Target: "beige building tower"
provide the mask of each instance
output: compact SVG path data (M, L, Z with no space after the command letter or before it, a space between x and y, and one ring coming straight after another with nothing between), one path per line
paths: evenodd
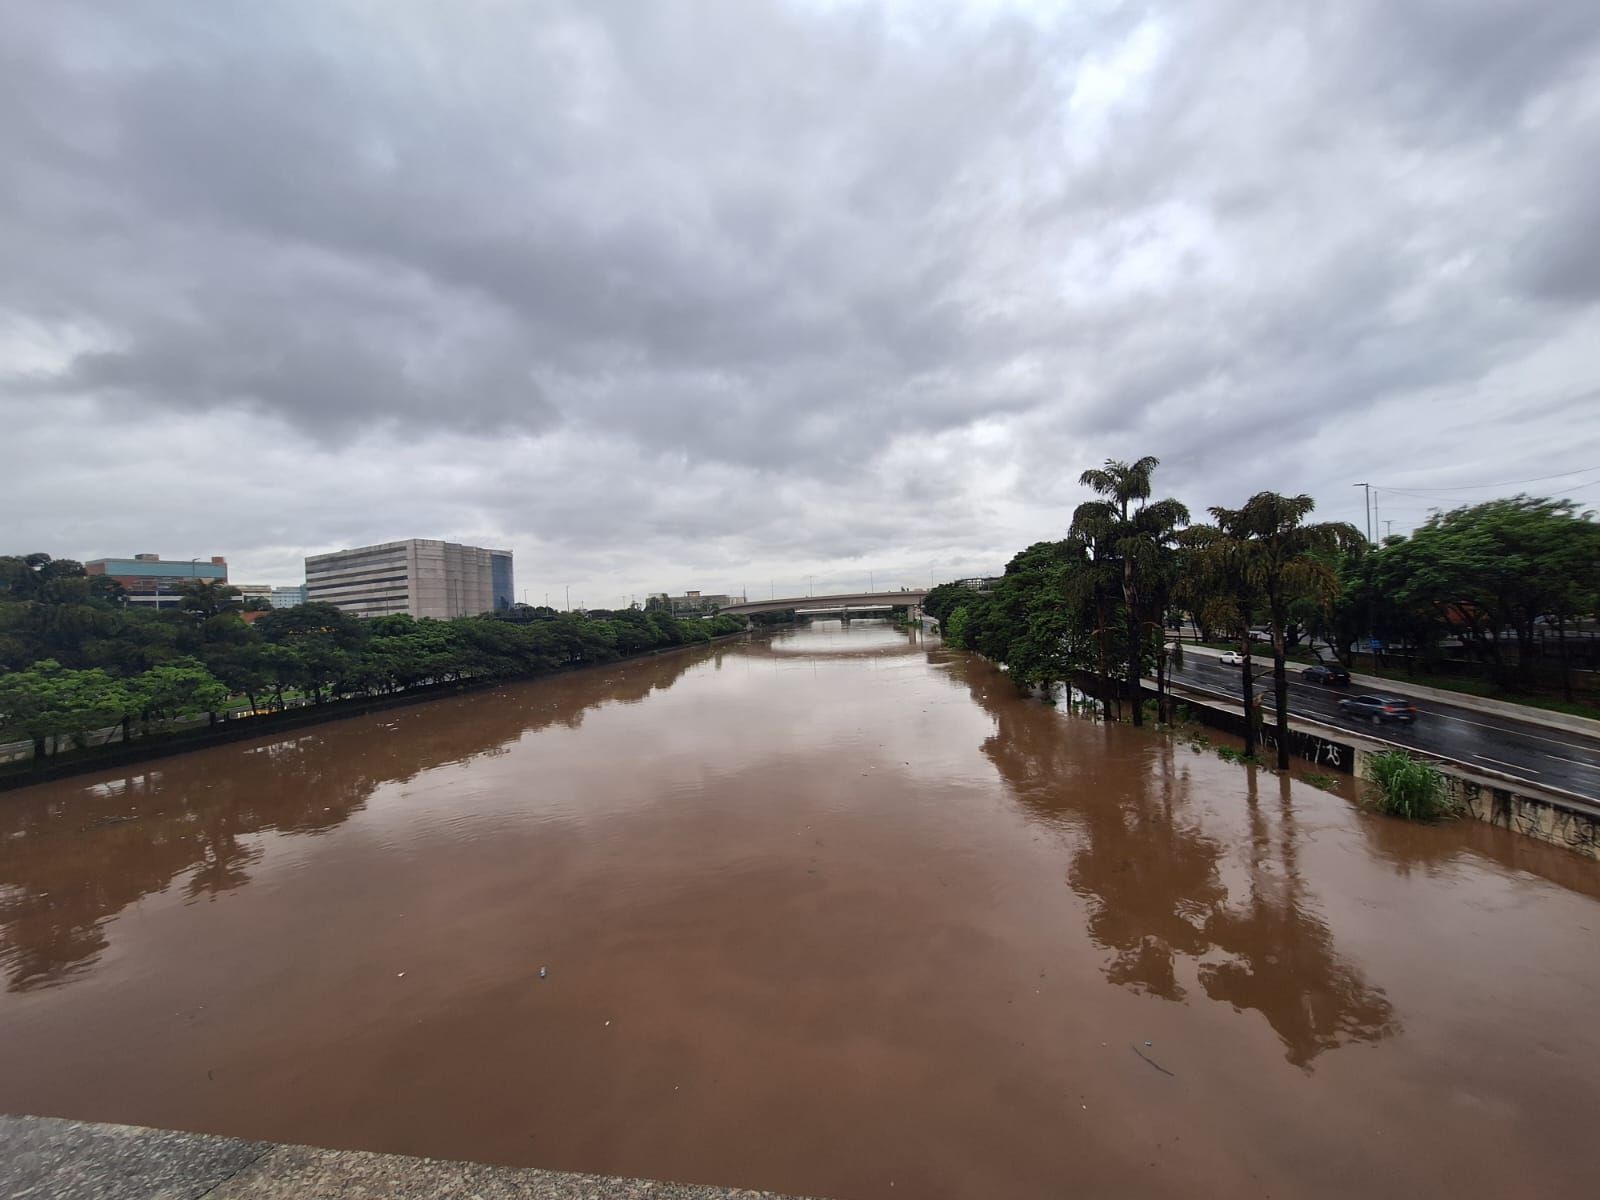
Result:
M328 602L360 618L398 614L445 619L510 608L514 595L512 552L426 539L411 539L308 557L305 561L307 602Z

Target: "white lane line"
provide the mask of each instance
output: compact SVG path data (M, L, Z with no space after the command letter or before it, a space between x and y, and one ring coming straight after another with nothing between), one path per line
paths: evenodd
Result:
M1545 757L1587 768L1591 770L1600 771L1600 764L1596 764L1579 760L1572 759L1557 755L1546 754Z
M1525 772L1533 774L1540 774L1542 773L1524 764L1511 763L1477 754L1471 756L1482 761L1487 761L1509 769L1515 772Z
M1495 725L1476 721L1429 709L1419 707L1418 712L1440 719L1449 720L1499 732L1521 738L1545 742L1567 748L1572 746L1572 740L1560 740L1524 732L1520 729L1512 727L1525 723L1513 718L1507 718L1507 724Z

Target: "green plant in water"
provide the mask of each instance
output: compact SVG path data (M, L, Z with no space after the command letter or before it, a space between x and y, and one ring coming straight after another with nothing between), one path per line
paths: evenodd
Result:
M1450 796L1445 777L1437 767L1412 757L1404 751L1396 750L1369 755L1366 761L1365 773L1370 785L1368 802L1383 813L1417 821L1434 821L1454 816L1457 807Z
M1336 776L1318 772L1308 772L1300 777L1304 782L1321 789L1331 791L1337 789L1338 781Z
M1216 747L1217 756L1225 761L1250 765L1259 765L1259 760L1254 754L1247 754L1236 748L1226 745Z

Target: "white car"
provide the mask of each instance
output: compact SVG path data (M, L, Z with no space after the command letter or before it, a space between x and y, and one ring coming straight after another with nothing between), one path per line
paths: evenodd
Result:
M1245 661L1244 657L1240 652L1231 650L1222 653L1220 657L1220 662L1225 665L1242 665Z

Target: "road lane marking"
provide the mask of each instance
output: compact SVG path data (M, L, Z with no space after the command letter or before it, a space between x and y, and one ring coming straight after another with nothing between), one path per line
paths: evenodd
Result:
M1538 771L1523 764L1510 763L1482 755L1475 754L1471 757L1484 761L1488 761L1516 772L1525 772L1533 774L1542 774Z
M1430 709L1418 708L1419 712L1439 719L1450 720L1498 732L1512 736L1545 742L1567 748L1573 747L1573 740L1559 740L1521 731L1517 726L1528 723L1517 718L1506 718L1507 723L1498 725L1479 722Z
M1561 756L1546 754L1545 757L1580 766L1585 767L1591 770L1600 771L1600 764L1596 764L1579 760L1572 759Z

